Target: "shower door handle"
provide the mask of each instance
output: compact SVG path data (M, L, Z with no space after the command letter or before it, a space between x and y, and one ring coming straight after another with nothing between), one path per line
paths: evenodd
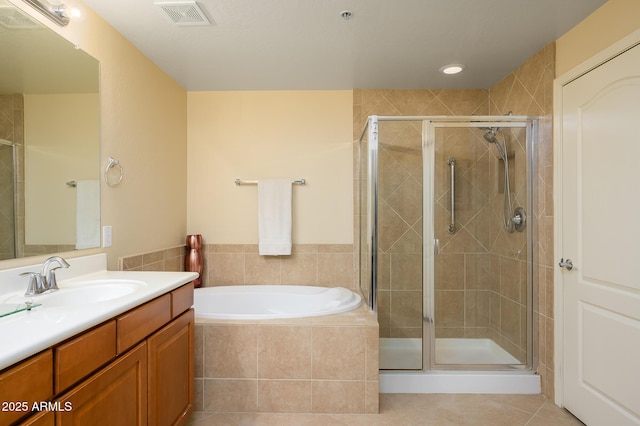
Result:
M450 168L450 210L451 216L450 223L447 229L447 233L453 234L455 231L455 165L456 161L454 157L448 157L447 162Z

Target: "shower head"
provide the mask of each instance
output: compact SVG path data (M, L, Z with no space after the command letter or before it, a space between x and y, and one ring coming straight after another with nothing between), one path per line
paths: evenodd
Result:
M483 138L489 143L495 144L500 156L503 160L507 157L503 148L496 137L497 133L500 132L499 128L495 127L491 127L487 132L483 134Z
M498 140L497 140L496 136L498 129L494 127L495 128L490 128L485 134L484 132L483 138L489 143L498 144Z

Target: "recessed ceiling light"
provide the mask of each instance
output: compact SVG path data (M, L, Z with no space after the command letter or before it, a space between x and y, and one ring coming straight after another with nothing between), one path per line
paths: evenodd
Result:
M345 10L341 12L340 13L341 18L345 20L346 21L352 18L353 15L351 11L349 10Z
M455 74L459 73L464 70L464 65L460 64L450 64L444 66L439 69L440 72L446 74Z

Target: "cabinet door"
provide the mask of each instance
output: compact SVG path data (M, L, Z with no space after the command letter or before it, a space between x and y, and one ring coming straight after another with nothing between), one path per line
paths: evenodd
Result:
M162 425L185 424L188 415L192 410L194 398L194 351L193 347L194 325L194 310L190 309L148 339L149 363L148 408L148 419L150 425Z
M73 389L58 400L60 407L64 407L69 411L61 411L56 413L56 425L90 425L95 426L134 425L147 425L147 350L146 343L144 342L123 356Z
M55 426L55 417L53 411L44 411L26 419L20 426Z
M47 350L0 373L0 402L2 406L0 410L0 425L8 425L29 414L34 403L51 400L53 393L53 356L51 350Z

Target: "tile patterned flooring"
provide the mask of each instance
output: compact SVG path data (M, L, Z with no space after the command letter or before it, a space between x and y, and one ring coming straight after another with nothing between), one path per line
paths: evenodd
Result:
M504 426L524 425L529 426L567 426L584 424L567 412L540 395L431 394L380 394L380 414L293 414L263 413L207 413L199 412L192 414L188 421L187 426L249 426L253 425L278 426L445 426L471 425Z

